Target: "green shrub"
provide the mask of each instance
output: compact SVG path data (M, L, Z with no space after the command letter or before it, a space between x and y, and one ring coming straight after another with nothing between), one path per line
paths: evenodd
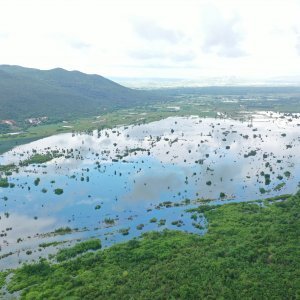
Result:
M77 244L74 246L70 248L66 248L62 249L59 250L56 256L57 261L60 262L64 261L68 259L73 258L78 255L88 251L91 250L97 250L101 248L101 241L98 239L93 239L91 240L85 241Z

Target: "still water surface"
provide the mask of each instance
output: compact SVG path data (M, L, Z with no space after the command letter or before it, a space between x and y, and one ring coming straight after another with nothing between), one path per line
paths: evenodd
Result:
M61 246L66 246L78 239L83 239L93 236L101 239L103 246L130 239L150 230L176 229L201 234L205 232L205 219L201 215L195 220L184 210L200 205L195 200L200 198L213 200L213 203L226 203L230 201L243 201L296 192L300 178L299 164L300 160L299 118L272 113L260 113L255 115L252 123L226 119L217 119L192 117L174 117L144 125L121 127L110 130L95 131L89 134L61 134L39 140L16 148L0 156L0 164L17 163L33 155L33 150L40 154L55 150L64 155L41 165L31 165L19 168L19 172L8 176L9 182L15 183L15 188L0 188L0 227L2 235L0 239L1 250L0 256L11 252L12 254L0 260L0 269L14 267L20 262L31 260L56 252L58 247L48 247L40 251L38 245L43 242L60 241L69 241ZM56 228L69 226L73 231L66 235L57 235L51 234ZM53 192L57 188L63 189L63 194L57 195ZM265 173L271 179L270 183L265 185ZM128 229L128 234L124 235L119 229ZM36 178L41 178L38 185L33 184ZM261 194L260 188L264 188L267 193ZM225 198L220 198L220 192L225 194ZM167 200L168 204L159 205ZM192 202L183 202L188 198Z

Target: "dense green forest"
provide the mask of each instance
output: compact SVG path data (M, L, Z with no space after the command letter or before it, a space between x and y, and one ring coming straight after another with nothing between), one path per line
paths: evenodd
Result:
M125 243L115 245L110 248L84 254L60 263L50 263L45 260L32 265L26 265L16 270L7 287L10 292L21 291L21 299L220 299L300 299L300 192L295 195L262 202L234 203L205 209L204 213L208 221L208 232L203 236L174 231L153 232ZM73 257L82 251L77 249L96 249L101 245L94 241L90 243L64 253L64 258Z
M49 122L53 122L65 119L94 115L100 114L108 110L124 107L130 107L153 100L154 96L149 92L129 89L101 76L87 74L77 71L69 71L59 68L45 71L17 66L0 65L0 119L12 119L20 122L28 118L34 118L47 116Z

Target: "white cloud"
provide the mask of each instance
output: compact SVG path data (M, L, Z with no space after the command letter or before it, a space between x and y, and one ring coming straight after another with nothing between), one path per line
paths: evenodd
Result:
M35 219L26 215L23 215L16 213L11 215L7 218L2 216L0 223L1 225L1 229L12 228L12 230L8 232L6 237L0 239L0 245L4 245L4 241L11 242L15 243L18 238L25 238L28 236L33 236L38 233L44 232L51 231L56 222L55 218L46 217Z
M88 49L92 46L91 45L82 41L77 40L73 40L69 42L69 45L74 48L80 50L84 49Z
M178 64L185 63L193 61L196 57L195 53L194 53L190 50L182 50L184 51L178 50L175 52L171 50L159 49L154 49L146 48L148 49L134 50L128 53L132 58L137 59L143 60L145 64L147 64L149 60L155 61L155 60L161 63L163 63L163 61L168 62L176 63Z
M295 29L295 34L296 38L295 47L298 53L299 56L300 54L300 29L299 31L296 27Z
M4 39L8 38L8 34L4 32L1 32L0 30L0 39Z
M181 32L174 30L162 27L154 21L136 18L133 21L133 26L134 30L138 35L140 37L147 40L152 41L163 41L176 44L177 43L183 38L183 34Z
M279 0L269 1L247 0L240 1L232 0L167 0L163 1L137 0L84 0L62 0L58 1L48 0L0 0L1 17L0 22L0 64L14 64L45 69L59 67L110 76L156 77L158 69L160 76L195 78L199 76L246 76L255 77L289 75L300 75L299 34L295 34L294 28L300 29L299 13L300 9L300 2L296 0Z
M238 16L234 16L226 20L223 15L216 8L212 8L209 12L205 11L208 15L204 18L203 27L203 32L204 38L202 48L204 52L209 53L215 53L220 56L229 57L237 57L244 56L245 52L241 48L241 43L243 39L243 36L241 28L240 19Z

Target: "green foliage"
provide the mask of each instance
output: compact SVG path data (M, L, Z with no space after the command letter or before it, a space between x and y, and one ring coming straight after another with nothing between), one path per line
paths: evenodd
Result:
M27 166L31 164L42 164L46 162L50 161L54 158L57 157L61 156L60 155L54 152L51 153L49 152L45 154L42 154L36 153L27 159L23 161L20 162L20 166Z
M5 188L9 187L9 183L7 178L1 178L0 176L0 188Z
M158 226L164 226L166 223L166 219L160 219L158 223Z
M285 182L281 182L283 183L279 183L279 184L275 186L274 190L277 191L281 190L286 184Z
M59 188L58 188L54 190L54 192L56 195L60 195L63 194L63 189Z
M181 220L174 220L176 221L172 221L171 224L175 226L180 227L183 225L183 221Z
M199 206L199 207L186 210L188 212L193 212L204 213L214 209L220 207L220 205L203 205Z
M256 150L252 150L248 153L244 154L244 157L247 158L251 156L255 156L257 153L257 151Z
M0 289L4 286L7 274L6 272L0 272Z
M16 165L14 164L9 164L7 165L0 165L0 172L5 172L3 173L14 171L16 169Z
M101 241L98 239L93 239L91 240L85 241L77 244L74 246L70 248L66 248L62 249L59 250L56 256L57 261L60 262L73 258L78 255L88 251L89 250L97 250L101 248Z
M48 262L44 261L46 260L41 260L40 262L36 263L30 265L26 264L20 269L15 272L14 278L14 282L11 282L10 285L9 289L12 290L20 290L30 285L38 284L40 281L47 278L51 272L51 267Z
M58 235L62 235L67 234L72 232L72 229L69 227L61 227L57 229L54 231L54 234Z
M0 133L7 133L11 131L11 126L7 124L4 124L0 123Z
M119 228L119 233L120 233L125 236L126 235L128 235L130 230L130 228L121 228L120 230Z
M137 231L138 230L142 230L144 228L144 224L140 224L136 226Z
M6 177L2 178L4 177L0 177L0 188L6 188L10 187L11 188L15 187L15 183L9 183L7 178Z
M115 220L111 218L105 218L104 220L105 224L110 225L111 225L115 224Z
M244 203L228 204L204 211L209 223L207 235L201 236L174 231L155 232L144 234L142 239L115 245L105 250L85 254L77 258L62 263L49 265L44 262L42 267L31 269L27 266L17 270L8 286L11 292L21 290L21 299L209 299L298 299L300 291L300 246L299 242L300 220L300 193L293 196L287 196L283 202L278 202L262 207L254 203Z
M40 182L40 178L36 178L34 181L34 185L37 186L38 186Z
M47 116L48 118L47 122L58 121L73 118L100 114L104 109L108 109L120 107L128 107L154 99L150 92L133 90L122 86L101 76L95 75L90 75L75 71L70 72L63 69L56 69L45 71L14 66L9 66L1 65L0 70L0 119L11 119L22 122L26 119ZM2 129L2 133L7 131L7 126Z
M17 270L8 287L10 291L22 290L21 294L23 299L60 299L64 298L81 299L212 299L220 298L227 299L297 299L300 291L300 247L299 242L300 220L300 193L294 196L284 197L285 201L272 204L263 208L253 203L243 203L223 205L204 212L209 222L208 234L200 236L174 231L155 232L144 234L142 239L116 245L106 250L86 254L64 263L49 265L44 262L42 266L31 268L27 266Z
M288 179L291 175L292 174L288 171L285 171L284 174Z
M65 242L54 241L54 242L43 243L39 244L39 247L44 248L46 248L52 246L56 246L61 244Z

